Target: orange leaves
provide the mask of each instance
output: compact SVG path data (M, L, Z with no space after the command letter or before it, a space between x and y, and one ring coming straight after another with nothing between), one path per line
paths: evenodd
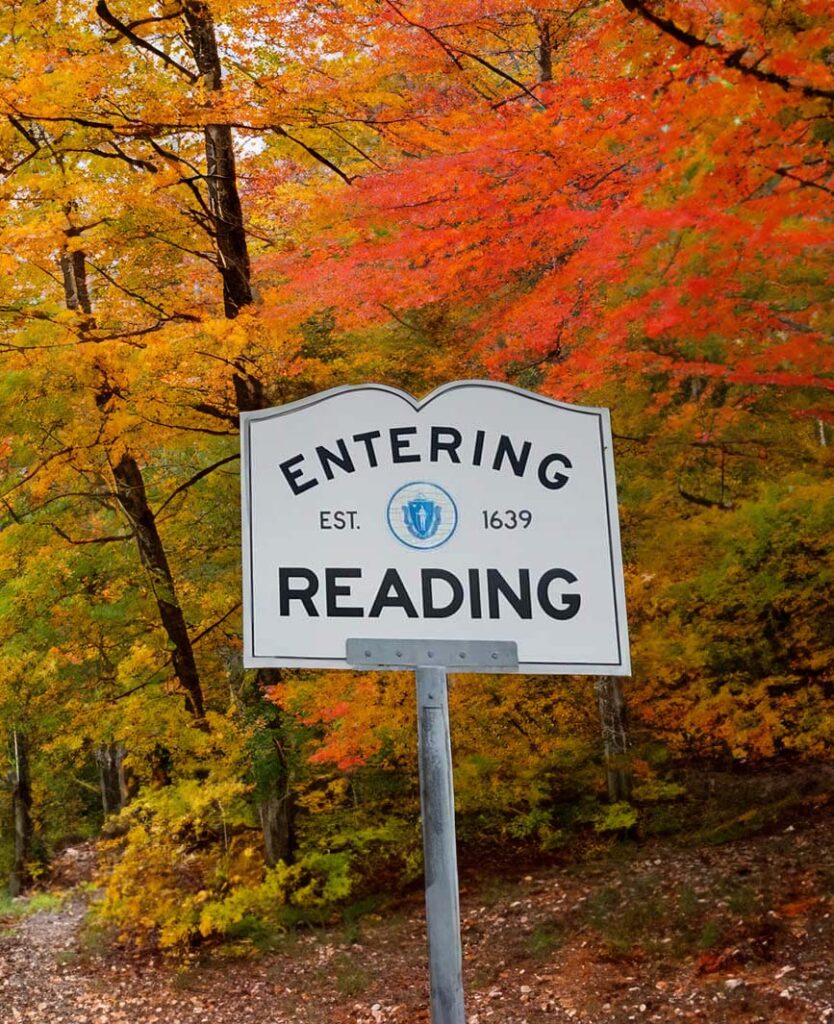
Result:
M377 757L383 749L383 736L395 730L402 712L397 708L387 719L380 715L380 705L387 705L402 689L399 678L394 683L378 674L331 673L327 678L299 679L269 689L268 698L296 715L305 726L315 731L317 739L308 752L310 764L334 765L341 771L350 771ZM406 712L405 721L410 722L411 715ZM406 685L411 686L410 676Z
M774 55L770 60L770 67L776 72L781 75L795 78L799 78L807 71L807 62L798 57L787 54Z

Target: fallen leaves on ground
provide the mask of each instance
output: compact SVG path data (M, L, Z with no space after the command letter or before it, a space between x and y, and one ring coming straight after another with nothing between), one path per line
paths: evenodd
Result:
M616 857L532 871L518 877L495 877L488 864L465 872L461 908L468 1024L579 1024L688 1021L834 1024L834 819L829 812L818 821L721 846L691 849L660 842L618 849ZM175 965L149 954L92 946L83 924L88 895L71 889L61 906L9 922L0 940L0 1020L5 1024L317 1024L418 1024L429 1021L424 920L420 892L384 916L364 919L358 936L340 930L303 932L288 937L281 949L256 960L211 958ZM79 874L59 865L66 878ZM73 855L89 863L88 852Z

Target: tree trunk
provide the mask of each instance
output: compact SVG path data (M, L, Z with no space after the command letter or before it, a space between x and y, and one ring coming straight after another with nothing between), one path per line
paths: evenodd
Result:
M162 623L173 646L172 657L174 672L185 692L186 706L201 727L206 728L203 693L190 638L182 609L179 603L167 558L147 496L141 470L133 456L126 451L112 468L118 500L133 527L142 563L148 572Z
M92 313L91 302L87 285L85 255L83 251L77 250L72 252L65 252L61 254L60 259L65 295L65 302L68 309L73 310L80 310L88 315Z
M247 372L241 370L241 372L233 374L233 384L238 412L256 411L268 408L268 402L262 382L256 377Z
M235 318L242 307L251 303L250 264L240 198L237 186L232 130L227 124L209 124L204 129L206 161L206 177L213 230L223 284L224 311L227 318ZM187 26L187 35L199 71L210 91L222 90L222 68L218 51L213 17L207 4L200 0L186 0L183 13Z
M119 503L130 521L134 531L142 563L148 571L163 625L173 645L172 660L175 674L186 693L186 706L201 726L205 728L204 705L201 685L184 616L178 601L168 561L147 496L141 469L132 455L126 452L112 469ZM61 255L66 305L69 309L80 308L87 314L93 314L86 279L86 266L83 252L77 251ZM110 384L105 380L95 403L103 410L114 394ZM106 815L115 792L115 784L110 790L110 796L106 795L102 781L102 792ZM123 788L123 776L118 786Z
M540 74L540 82L552 81L553 75L552 59L554 44L551 22L549 18L536 17L536 25L539 36L539 45L537 49L537 57Z
M95 756L99 771L99 775L103 810L105 817L119 813L127 803L127 789L123 765L124 758L126 751L122 746L116 743L102 744L96 749Z
M9 882L9 890L12 897L18 896L31 880L29 869L33 846L32 800L28 755L28 743L24 734L15 728L12 733L12 753L13 763L12 786L12 807L14 827L14 860Z
M170 752L164 745L157 743L149 754L149 761L151 772L151 781L155 787L162 788L171 785L172 756Z
M292 788L292 774L288 751L288 745L283 713L277 708L274 715L266 727L275 759L266 774L268 781L261 786L257 799L257 808L263 834L265 861L272 868L280 861L292 863L295 851L295 803ZM259 669L256 676L256 686L261 697L267 686L275 684L280 678L280 670L270 669Z
M231 129L224 125L208 125L205 130L205 141L208 189L223 286L224 314L229 319L235 318L242 307L252 302L249 258L240 200L236 184L236 173Z
M600 715L605 755L607 786L609 798L612 802L627 801L631 798L632 782L630 766L628 759L629 739L626 703L624 699L621 680L617 677L606 676L598 679L595 685Z
M281 777L278 787L284 791L267 796L258 803L258 812L262 828L265 860L269 867L273 867L280 861L289 864L293 860L295 848L294 823L294 806L289 784L289 775Z

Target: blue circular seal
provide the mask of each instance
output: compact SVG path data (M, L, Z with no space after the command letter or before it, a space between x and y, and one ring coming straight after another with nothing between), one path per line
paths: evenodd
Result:
M388 503L386 515L389 528L399 542L411 548L426 550L439 547L448 541L455 532L458 522L458 513L456 505L450 494L437 484L421 481L404 484L393 493Z

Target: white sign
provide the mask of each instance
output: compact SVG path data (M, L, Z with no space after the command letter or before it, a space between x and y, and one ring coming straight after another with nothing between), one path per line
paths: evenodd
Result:
M443 386L419 402L403 391L380 385L337 388L275 409L242 414L244 617L244 664L248 667L270 666L347 668L346 643L349 638L517 641L520 672L629 675L630 666L609 415L606 409L566 405L498 382L464 381Z

